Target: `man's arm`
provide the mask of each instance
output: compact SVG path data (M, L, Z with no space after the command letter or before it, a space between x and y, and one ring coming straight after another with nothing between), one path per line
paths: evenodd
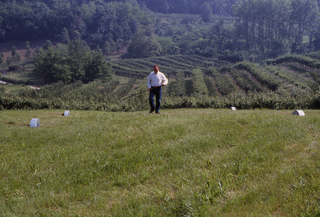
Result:
M151 90L151 78L150 73L147 79L147 82L148 90Z
M164 74L162 74L163 78L162 79L162 86L164 86L168 84L168 80Z

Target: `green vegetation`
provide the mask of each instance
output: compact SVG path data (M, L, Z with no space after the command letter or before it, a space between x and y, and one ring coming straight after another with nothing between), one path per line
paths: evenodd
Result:
M253 81L249 74L243 71L239 71L232 69L231 68L230 73L236 81L236 82L241 88L242 89L247 92L251 91L252 92L262 92L263 90L263 88L259 85Z
M147 96L147 91L141 94L130 98L122 102L121 99L130 94L141 92L145 90L144 86L133 86L131 82L121 86L117 80L106 84L97 81L85 86L80 82L69 85L65 85L62 83L57 83L43 87L41 90L26 89L19 92L18 96L7 94L0 94L0 110L33 109L65 109L88 110L121 111L135 111L148 109ZM165 93L173 89L169 86L167 90L165 87L162 102L162 108L170 108L170 109L187 107L196 108L229 108L233 105L239 109L253 109L258 108L281 109L320 109L320 96L318 91L314 92L304 91L297 89L290 91L284 91L280 89L277 93L258 93L252 92L246 93L233 92L222 97L212 94L204 95L194 92L192 80L185 80L186 94L181 96L174 93L172 96Z
M22 89L25 89L30 88L28 86L24 85L15 84L13 85L0 85L0 89L2 89L2 91L0 91L1 94L10 93L12 95L18 95Z
M310 88L309 86L310 82L308 82L307 78L303 76L303 74L298 73L294 73L283 66L267 66L266 69L271 72L278 76L285 81L296 86L297 87L306 89Z
M1 111L0 176L0 216L56 216L92 216L96 215L117 216L183 216L212 216L218 213L222 216L238 215L267 216L267 215L312 216L318 215L319 175L319 130L320 116L318 111L306 111L306 117L291 116L292 111L271 111L266 110L244 111L218 110L165 110L161 116L150 115L146 112L120 113L72 111L69 117L62 117L63 110ZM41 128L29 128L30 119L35 117L40 118Z
M18 41L20 46L0 47L0 68L16 71L0 78L15 85L0 85L0 216L214 216L320 216L319 184L319 111L307 110L305 117L291 116L293 109L320 109L320 51L320 41L318 0L239 0L209 0L205 2L196 0L118 0L49 0L3 0L0 4L0 42ZM146 111L149 107L147 100L146 77L155 65L159 65L161 70L169 79L169 85L163 88L162 115L149 115ZM40 117L41 128L28 128L29 120ZM39 39L47 42L35 48L33 43ZM25 84L38 84L39 90L28 88ZM63 110L71 110L71 116L63 117ZM221 110L235 105L237 111ZM132 94L138 95L122 100ZM264 108L273 110L254 110Z
M21 72L19 73L12 73L8 75L0 77L2 78L0 79L6 82L17 84L33 84L40 85L43 83L43 79L39 78L37 78L33 72L24 72L26 73Z
M245 70L252 74L261 84L267 86L270 90L274 91L278 89L280 85L280 83L275 76L274 76L270 74L259 71L262 70L258 68L257 65L254 65L247 62L241 62L236 65L236 68L241 70Z
M98 52L94 51L89 51L89 49L83 45L81 41L78 40L74 41L70 41L67 46L63 45L60 45L55 48L50 47L46 50L40 49L35 58L34 59L34 73L38 76L44 79L44 83L49 83L61 81L68 83L79 81L87 83L96 79L101 79L105 81L110 80L111 76L111 69L108 64L103 55Z
M207 57L213 57L232 62L237 62L256 58L257 56L247 55L253 53L261 56L274 57L289 53L304 53L320 50L319 18L319 0L296 0L292 1L282 0L275 1L265 0L248 1L222 0L209 0L205 2L192 0L177 1L171 0L164 0L160 2L153 0L102 0L67 0L63 1L57 0L43 1L20 0L18 1L1 1L0 6L0 42L6 42L16 40L25 42L26 52L22 55L28 60L31 55L29 40L58 40L62 43L67 43L71 40L85 40L91 48L101 52L108 56L116 54L125 58L136 58L179 54L190 55L201 55ZM20 54L13 53L6 60L8 66L13 62L20 62ZM42 46L50 48L51 41Z
M169 77L178 73L179 72L183 72L187 75L192 75L193 69L198 68L205 70L209 67L215 66L216 67L220 67L225 66L229 62L221 61L215 58L208 58L197 55L168 55L170 56L162 57L143 58L137 59L130 59L118 61L111 62L112 69L113 69L115 74L121 76L137 78L141 79L146 77L151 71L154 65L159 65L161 71L165 72Z
M68 84L60 82L44 86L39 90L26 89L13 94L7 93L0 96L1 109L63 109L119 111L135 111L148 109L146 86L145 79L148 74L148 70L157 62L161 62L160 69L170 78L169 86L164 88L162 104L162 108L183 108L187 107L198 108L229 108L234 105L239 109L267 108L272 109L320 109L319 98L318 72L313 69L304 67L298 63L292 62L275 65L269 65L263 66L247 62L241 62L233 66L221 61L200 56L182 55L159 57L118 61L112 64L113 69L119 68L113 76L114 80L108 82L96 80L85 85L80 81ZM124 97L141 92L141 94L121 102ZM170 68L181 59L176 68ZM138 67L144 70L130 70Z
M217 85L218 90L221 94L225 96L232 93L237 91L237 87L236 86L232 80L230 76L228 76L228 74L221 73L216 70L214 69L216 68L212 68L208 70L209 75L212 75L216 82L216 87Z
M198 69L194 69L192 72L193 77L192 78L192 85L193 85L192 89L193 89L195 93L200 94L208 94L208 90L206 84L205 84L202 71Z

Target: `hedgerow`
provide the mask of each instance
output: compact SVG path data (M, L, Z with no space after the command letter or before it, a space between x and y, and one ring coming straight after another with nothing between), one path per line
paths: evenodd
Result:
M237 92L234 92L223 97L213 96L206 94L192 94L192 96L177 96L163 95L161 108L171 109L186 108L229 108L234 105L238 109L260 109L264 108L269 109L320 109L320 92L313 94L301 93L297 95L289 92L284 92L274 93L276 92L264 93L250 92L246 94ZM122 103L120 95L102 89L90 87L87 90L86 94L90 93L89 97L81 97L80 93L84 94L84 92L78 91L71 91L72 97L67 97L63 94L51 94L56 97L36 97L38 93L30 94L22 94L19 96L12 96L5 94L0 96L0 109L10 110L11 109L59 109L82 110L126 111L131 111L144 110L148 109L147 93L130 98ZM41 96L49 96L45 94ZM136 89L136 92L141 91Z
M270 65L270 64L275 65L275 64L290 63L294 62L299 63L306 66L311 68L318 69L320 68L320 62L310 57L302 55L284 55L286 56L282 56L275 59L270 59L265 62Z

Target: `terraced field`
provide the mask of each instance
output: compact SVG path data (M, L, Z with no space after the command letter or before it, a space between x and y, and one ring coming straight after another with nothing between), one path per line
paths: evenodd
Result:
M316 59L297 56L292 58L282 57L278 59L268 61L264 66L247 62L232 64L215 59L198 56L181 56L156 57L152 58L116 61L111 63L115 73L114 80L109 83L96 82L88 86L80 84L75 86L73 84L60 86L60 84L42 88L39 92L32 90L17 94L25 100L10 95L3 99L3 108L7 109L63 108L120 111L147 109L146 78L155 64L160 65L160 70L166 74L169 79L169 85L163 89L163 106L167 108L178 108L186 106L186 101L189 107L223 108L236 105L241 108L281 108L285 109L300 108L320 108L319 95L320 72L316 66L320 66ZM120 103L124 97L139 93L142 93L125 101L125 104ZM7 92L7 88L1 90Z
M177 73L183 73L185 78L184 85L184 94L189 96L193 94L197 88L195 85L205 85L208 91L204 91L213 96L225 96L235 92L242 93L256 92L257 93L264 93L280 91L310 92L314 91L315 87L320 77L320 73L315 69L306 67L297 61L279 61L275 64L262 65L258 65L246 62L242 62L234 65L213 58L209 58L193 55L178 55L176 56L158 57L142 59L135 59L112 62L112 66L116 75L139 79L145 79L147 75L151 72L153 65L158 64L161 70L170 78L169 87L167 91L168 95L175 95L177 88L170 86L178 84L175 82ZM195 84L194 77L192 73L194 69L200 69L205 77L202 84Z
M178 72L183 72L187 75L191 75L192 70L196 68L206 69L213 66L217 67L221 67L229 64L227 62L221 61L214 58L206 58L201 56L193 55L174 55L176 56L158 57L149 58L141 59L131 59L111 62L112 67L116 75L128 77L132 77L140 79L144 78L151 72L154 65L159 65L161 71L166 72L167 76L174 75Z

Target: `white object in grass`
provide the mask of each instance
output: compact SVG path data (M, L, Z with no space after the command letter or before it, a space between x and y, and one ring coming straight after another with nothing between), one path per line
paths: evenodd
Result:
M69 111L65 111L64 114L64 116L69 116L70 114L70 112Z
M231 107L230 109L235 111L237 109L235 107Z
M305 116L305 113L301 110L295 110L292 115Z
M37 127L41 126L40 123L39 119L37 118L33 118L32 120L31 118L30 127Z

